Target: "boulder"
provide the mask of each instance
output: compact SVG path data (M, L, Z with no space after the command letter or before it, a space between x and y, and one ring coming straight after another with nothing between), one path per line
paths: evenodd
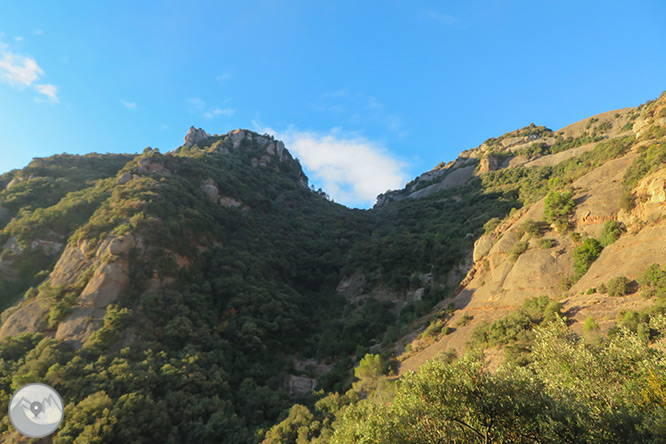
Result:
M193 126L191 126L188 133L184 139L184 145L189 147L199 143L200 142L204 141L211 136L202 129L201 128L197 129Z
M201 184L200 189L206 194L214 201L218 199L219 195L219 190L212 179L208 179Z
M242 202L230 197L224 197L220 198L220 204L225 207L238 207L242 205Z
M132 178L132 176L130 173L126 172L125 172L117 179L116 184L116 185L120 185L128 183Z

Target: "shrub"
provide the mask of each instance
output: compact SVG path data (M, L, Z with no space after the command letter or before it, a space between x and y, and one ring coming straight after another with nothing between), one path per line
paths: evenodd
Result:
M615 242L621 236L624 231L620 223L616 221L605 221L600 238L600 242L603 247L605 247Z
M556 246L556 241L553 239L539 239L537 242L539 248L544 249L548 249L552 248Z
M623 296L629 294L631 291L632 283L627 277L622 276L611 279L607 284L608 296Z
M573 278L575 282L580 279L587 271L591 265L599 256L603 248L598 240L594 238L586 238L579 247L574 248L573 254L574 268L574 274Z
M590 295L595 293L596 292L596 288L589 288L586 292L587 295Z
M523 223L519 229L519 233L524 232L522 233L526 233L531 237L542 237L546 230L547 232L548 227L547 223L543 222L536 222L530 219Z
M636 204L636 200L634 194L629 190L625 189L622 194L619 201L619 207L623 210L628 212L635 208Z
M666 295L666 270L664 270L657 264L651 264L645 271L641 277L639 277L638 282L640 286L645 288L644 296L649 297L654 296L661 297Z
M515 243L510 253L510 260L515 262L521 254L525 252L526 251L528 247L528 243L525 241L520 241Z
M599 325L596 323L592 317L586 317L583 327L583 336L586 343L592 346L596 347L600 346L603 342Z
M455 327L458 328L466 326L473 318L472 316L467 314L463 314L460 318L455 324Z
M551 191L547 196L545 200L544 217L545 220L550 223L554 223L558 231L562 232L567 230L569 225L569 217L573 212L575 205L573 198L573 193L570 191L565 192Z
M496 217L493 217L485 223L483 227L486 234L488 234L492 232L499 225L500 221L500 219Z

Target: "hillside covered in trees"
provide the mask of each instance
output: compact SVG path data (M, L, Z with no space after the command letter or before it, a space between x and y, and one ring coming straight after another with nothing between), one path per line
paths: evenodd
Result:
M310 187L299 163L277 139L242 129L215 136L192 128L181 147L165 153L149 148L139 155L59 155L32 161L27 167L0 175L0 402L6 407L14 390L29 382L44 382L59 391L66 406L64 423L49 440L55 443L137 442L312 443L664 442L666 432L666 95L638 107L604 113L555 131L533 124L490 140L416 178L403 189L382 194L373 210L354 210L332 202L324 192ZM2 442L24 442L5 415L0 423Z

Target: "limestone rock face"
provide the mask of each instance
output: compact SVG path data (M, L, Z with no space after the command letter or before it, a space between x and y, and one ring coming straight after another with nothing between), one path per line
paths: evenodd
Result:
M89 242L85 241L67 246L61 256L49 277L48 282L52 287L69 286L77 282L84 272L94 269L94 273L76 300L68 317L59 324L55 336L59 340L65 341L78 348L101 326L106 307L117 299L127 287L130 281L128 253L134 248L140 246L133 235L109 236L94 250L90 251ZM35 298L17 307L0 329L0 337L12 336L26 332L40 331L45 328L50 306L47 302Z
M130 173L126 172L125 172L117 179L116 184L116 185L120 185L128 183L132 178L132 176Z
M9 316L0 329L0 337L7 337L19 335L23 333L38 331L46 325L45 319L49 311L48 305L42 303L36 299L33 299L23 305L17 310Z
M56 339L63 340L78 348L83 345L93 332L101 327L105 309L118 298L130 283L129 262L126 256L132 248L136 247L136 239L131 235L109 238L97 249L97 257L111 256L110 261L99 265L76 301L69 316L59 324L56 333Z
M482 174L490 171L494 171L499 169L501 163L499 158L491 155L487 155L482 158L480 162L479 173Z
M221 198L220 199L220 204L225 207L232 207L230 208L236 207L240 207L243 203L240 201L230 197L223 197Z
M246 135L245 131L241 129L236 129L238 130L231 131L227 134L231 141L232 141L232 145L234 149L235 149L239 148L242 140L245 139Z
M489 235L483 235L476 241L474 245L473 258L474 262L480 261L483 257L487 255L494 243L494 239Z
M314 391L316 385L316 381L311 378L303 376L289 375L287 382L287 389L290 394L295 395L303 395Z
M208 195L211 199L215 201L218 199L219 195L219 190L215 183L212 179L208 179L202 183L200 187L202 191Z
M662 216L666 209L666 170L662 169L643 178L636 187L634 194L636 197L636 205L634 209L629 212L620 211L618 219L628 225L640 221L648 221L653 218L657 218Z
M199 143L205 140L211 136L201 128L197 129L193 126L191 126L188 133L184 139L184 145L189 147Z
M168 170L161 164L150 159L144 159L140 160L136 169L137 173L148 174L157 172L160 173L168 173Z
M6 189L9 189L18 184L24 182L28 181L34 178L34 176L30 175L32 176L24 177L15 177L7 184Z

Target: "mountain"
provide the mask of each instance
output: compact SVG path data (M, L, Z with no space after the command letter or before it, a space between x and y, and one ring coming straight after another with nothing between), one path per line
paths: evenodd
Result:
M666 95L638 107L604 113L555 131L534 124L487 141L415 179L402 190L381 194L373 210L352 210L330 201L323 191L311 189L299 163L278 139L241 129L218 135L191 127L182 146L166 153L148 147L139 155L61 155L34 160L27 167L0 175L0 303L4 309L0 331L0 382L6 404L12 392L27 382L44 382L56 388L65 402L65 419L52 442L325 442L364 422L342 418L383 397L391 383L381 374L392 371L404 380L430 358L462 356L468 348L485 348L490 368L506 362L526 370L536 362L534 331L544 320L565 319L572 334L588 335L592 324L597 339L624 326L653 342L660 337L654 316L644 311L661 301L661 266L666 264L663 233L666 169ZM0 427L4 442L20 442L5 416ZM466 357L453 364L462 375ZM348 393L353 372L359 380Z

